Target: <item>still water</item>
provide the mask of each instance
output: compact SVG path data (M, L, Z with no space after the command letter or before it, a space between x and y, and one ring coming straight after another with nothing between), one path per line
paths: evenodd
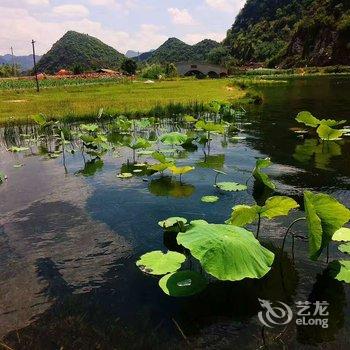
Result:
M192 297L176 299L167 296L158 288L158 278L147 277L134 265L139 256L151 250L166 250L167 240L157 222L172 216L182 216L189 220L202 219L214 223L224 223L235 204L261 202L273 193L258 193L251 182L247 192L223 193L213 187L216 169L226 172L223 181L247 182L257 158L270 157L274 165L267 171L278 187L275 194L291 196L301 203L303 190L326 192L350 208L350 137L325 145L312 138L302 138L290 129L298 126L294 119L299 110L308 110L320 118L345 119L350 126L350 78L333 77L301 79L261 87L265 97L263 106L252 107L238 121L240 141L214 135L209 156L204 153L201 146L196 150L179 149L175 154L177 165L193 165L196 171L185 175L182 184L175 178L139 173L131 179L121 180L116 176L121 170L130 171L126 160L132 158L130 150L119 148L103 157L103 161L91 161L79 152L66 156L66 172L61 157L49 158L44 146L31 146L29 150L19 153L9 153L6 148L24 143L22 134L29 133L27 127L1 130L0 170L7 174L8 179L0 188L0 339L13 349L254 349L266 346L273 349L318 347L323 349L350 348L350 286L332 279L324 272L327 264L323 255L317 263L307 259L307 241L300 239L296 240L294 260L289 241L283 254L279 251L283 235L290 221L304 214L296 212L289 217L262 223L261 242L277 255L272 271L262 279L231 283L212 280L205 292ZM297 301L327 301L329 305L328 328L299 326L294 323L272 329L263 328L258 318L260 308L259 299L287 302L295 313ZM179 123L162 121L160 127L164 131L184 131ZM213 204L201 203L203 195L218 195L221 199ZM330 249L331 260L341 257L335 246ZM306 233L302 223L294 229L301 237ZM138 161L150 161L146 156L141 156ZM142 136L150 137L149 132Z

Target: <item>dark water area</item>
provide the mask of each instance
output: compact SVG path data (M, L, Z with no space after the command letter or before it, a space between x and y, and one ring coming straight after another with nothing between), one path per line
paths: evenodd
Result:
M173 298L164 294L158 286L158 278L145 276L135 264L140 255L152 250L166 250L172 244L157 223L167 217L180 216L189 220L202 219L212 223L222 223L229 217L232 207L238 204L260 203L273 194L291 196L301 204L303 191L308 190L330 194L350 208L350 136L338 141L320 143L316 136L299 136L291 128L300 127L294 119L300 110L308 110L319 118L346 120L350 126L350 79L342 77L295 78L285 83L262 86L264 105L251 107L237 122L241 140L214 134L209 155L204 154L201 144L196 151L179 148L174 154L178 166L189 165L196 167L193 172L184 175L182 183L175 177L136 173L130 180L117 179L118 172L132 171L126 160L132 158L132 152L123 146L107 153L102 160L91 160L78 151L73 154L66 152L66 172L63 166L62 155L48 157L47 149L56 145L30 142L29 150L18 153L7 152L6 148L25 143L19 135L30 130L1 130L0 153L0 168L9 178L0 187L0 339L12 349L255 349L263 348L320 349L348 349L350 345L350 285L335 280L326 273L327 262L324 253L316 263L309 260L307 240L295 240L294 259L289 239L283 254L280 248L285 231L292 220L304 215L300 211L273 221L262 221L261 243L277 255L271 271L262 279L237 282L221 282L211 278L205 291L195 296L184 298ZM274 328L264 327L257 316L261 308L259 298L289 304L295 315L297 302L327 301L329 305L328 328L298 325L294 322ZM258 158L270 157L274 165L266 171L277 185L276 192L259 192L251 180L245 192L223 193L213 186L216 168L228 174L221 177L222 181L247 182ZM183 126L175 121L163 121L160 127L161 131L184 131ZM218 195L219 201L210 205L200 201L204 195ZM333 244L330 248L330 260L345 258ZM298 235L305 236L306 228L303 222L294 227ZM138 157L138 162L151 161L148 155ZM148 130L142 137L155 137Z

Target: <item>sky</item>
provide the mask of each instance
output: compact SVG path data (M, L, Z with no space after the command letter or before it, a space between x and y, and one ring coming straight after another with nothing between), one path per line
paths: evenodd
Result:
M157 48L169 37L176 37L191 45L205 38L221 41L233 23L236 16L247 0L98 0L0 0L1 25L0 30L0 54L9 53L12 45L15 55L25 55L31 53L31 40L35 39L37 54L43 54L49 50L53 44L69 30L73 30L94 36L123 53L130 49L142 52Z

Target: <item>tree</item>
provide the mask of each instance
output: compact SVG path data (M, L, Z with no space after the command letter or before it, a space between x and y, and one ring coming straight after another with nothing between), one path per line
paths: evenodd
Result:
M166 77L173 78L178 76L178 74L176 66L172 63L167 63L165 69L165 73Z
M133 75L136 73L137 67L137 63L133 60L128 58L124 60L121 65L121 70L125 73L130 74L128 75Z
M231 57L227 48L223 46L219 46L219 47L212 49L208 54L208 61L213 64L222 65L224 65Z

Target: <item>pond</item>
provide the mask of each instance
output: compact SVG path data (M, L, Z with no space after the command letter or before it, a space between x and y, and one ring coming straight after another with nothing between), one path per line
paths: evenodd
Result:
M350 126L350 79L345 77L296 78L287 82L259 87L264 95L264 104L232 113L237 133L221 135L213 133L210 149L195 141L195 147L161 146L166 156L175 159L177 166L194 166L194 170L180 177L167 172L151 174L143 167L133 166L133 150L118 145L134 135L112 132L109 123L99 125L103 135L108 131L108 146L100 160L82 151L75 141L65 143L65 160L58 150L57 140L52 135L39 133L37 126L8 127L1 130L0 169L9 177L0 187L0 338L13 349L163 349L193 348L218 349L234 348L253 349L269 345L273 348L346 347L350 345L350 286L329 277L325 270L327 266L325 253L315 262L309 260L304 222L295 226L296 238L293 257L291 240L287 239L285 250L281 251L283 237L290 221L303 214L294 210L290 216L271 221L262 220L259 241L277 255L271 271L261 279L236 282L222 282L210 277L208 287L201 293L190 297L178 298L167 296L158 286L159 277L145 276L135 264L142 254L155 250L165 251L171 243L157 222L176 215L190 220L201 219L211 223L223 223L229 218L233 205L263 203L274 191L258 191L250 177L257 159L269 157L273 163L266 171L277 187L274 194L293 197L301 205L304 190L329 194L350 208L350 136L338 141L320 143L316 137L295 133L293 128L301 126L294 120L299 111L308 110L319 118L345 119ZM328 301L328 327L298 325L294 322L275 328L264 328L257 315L262 310L259 299L287 303L295 314L297 302ZM173 119L159 120L158 125L138 129L137 135L152 141L152 148L161 147L157 137L164 133L193 131L192 124ZM247 191L225 192L213 186L216 173L213 169L221 171L220 180L248 184ZM134 154L138 163L153 162L150 153L142 152ZM330 247L330 260L342 257L335 244ZM220 197L216 203L203 203L200 198L207 195ZM26 148L18 152L7 152L13 145ZM131 178L121 179L116 176L121 173L133 173ZM73 134L82 129L80 125L71 125ZM197 266L187 261L186 267L199 270ZM250 230L255 231L257 225L250 225Z

